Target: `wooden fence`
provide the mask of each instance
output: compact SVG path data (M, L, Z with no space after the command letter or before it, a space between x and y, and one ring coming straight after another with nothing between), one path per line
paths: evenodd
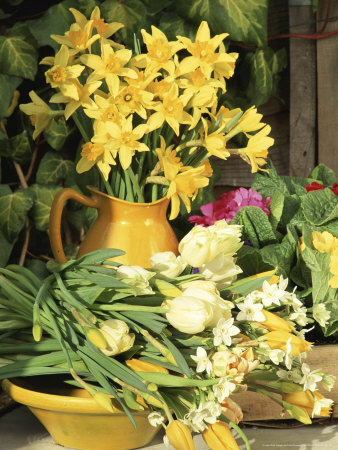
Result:
M258 109L264 114L264 119L271 127L275 143L270 152L271 159L280 174L298 176L307 176L314 166L322 162L338 173L338 33L324 39L310 39L291 37L283 39L284 46L289 50L289 67L282 84L284 103L273 99ZM338 29L338 0L319 0L318 10L316 16L313 12L310 0L269 0L269 35L284 34L299 34L310 35L321 30L325 23L324 34ZM217 186L250 186L254 176L250 172L250 168L239 159L234 158L220 163L222 174ZM329 15L326 20L329 5Z

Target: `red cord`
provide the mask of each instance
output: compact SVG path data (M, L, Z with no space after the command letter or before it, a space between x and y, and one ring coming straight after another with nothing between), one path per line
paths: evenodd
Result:
M267 37L269 41L278 39L291 38L314 39L312 40L324 39L332 36L338 34L338 30L336 30L326 33L303 34L295 33L283 34L271 36Z

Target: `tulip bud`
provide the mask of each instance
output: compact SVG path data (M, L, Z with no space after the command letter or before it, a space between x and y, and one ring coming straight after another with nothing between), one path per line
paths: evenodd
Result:
M230 430L228 425L224 422L220 421L216 421L218 422L209 425L207 429L203 431L202 436L204 440L211 450L240 450Z
M234 401L229 397L228 397L224 399L224 400L221 404L222 409L222 413L230 420L234 423L237 424L243 419L243 413L241 407Z
M84 327L88 340L94 345L100 349L106 349L108 344L105 338L105 337L100 330L94 327L92 328L88 327Z
M269 346L271 350L276 349L286 350L286 344L290 338L291 345L293 346L291 354L296 355L308 351L312 343L309 342L283 330L279 330L277 331L271 331L263 336L265 341Z
M190 430L184 423L178 420L172 420L166 428L166 434L171 445L177 450L195 450L195 448Z
M174 285L166 281L162 280L155 280L155 284L156 286L159 290L161 294L167 297L176 297L181 295L182 293L183 292Z
M129 329L128 325L124 322L120 320L116 319L110 319L105 321L100 324L101 333L102 333L105 339L107 344L106 348L100 348L101 352L108 356L112 356L126 351L130 349L134 344L135 336L133 333L129 333Z
M228 286L236 279L237 275L242 272L241 268L235 264L233 256L229 256L222 253L219 253L214 259L207 263L199 267L199 271L206 279L210 281L214 281L219 289L222 289Z
M291 332L295 328L277 315L263 309L261 312L262 312L265 318L265 320L261 322L261 326L262 325L270 331L276 331L281 330L287 332Z
M154 294L149 284L149 279L153 277L154 273L148 271L138 266L129 265L131 266L121 265L116 270L116 278L120 280L134 288L137 294L137 295L141 295Z
M150 259L150 261L152 268L157 274L158 277L174 278L180 275L184 271L186 264L182 262L181 256L177 256L172 252L168 251L166 252L162 252L154 254Z
M126 361L127 366L133 370L137 372L137 371L146 372L157 372L164 373L168 374L169 372L167 369L163 367L150 362L145 361L136 359L131 359Z

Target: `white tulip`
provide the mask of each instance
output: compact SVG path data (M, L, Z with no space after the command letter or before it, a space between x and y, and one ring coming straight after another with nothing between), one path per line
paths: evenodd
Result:
M157 276L170 278L174 278L181 274L186 267L186 263L183 263L181 256L177 256L172 252L168 251L166 252L160 252L155 254L150 258L150 262L153 270L157 272Z
M208 263L203 265L199 268L199 272L204 276L206 280L212 281L216 283L218 289L224 288L230 285L236 278L238 273L242 272L241 268L234 263L234 259L232 256L228 256L223 253L221 253Z
M130 265L131 266L124 265L120 265L116 270L116 278L133 287L136 291L136 295L145 295L154 293L149 284L149 279L153 277L155 274L144 269L142 267Z
M106 349L100 349L101 352L108 356L112 356L121 353L130 349L134 345L135 336L133 333L129 333L129 329L128 325L124 322L120 320L116 319L110 319L101 323L100 326L101 331L105 338L108 344Z

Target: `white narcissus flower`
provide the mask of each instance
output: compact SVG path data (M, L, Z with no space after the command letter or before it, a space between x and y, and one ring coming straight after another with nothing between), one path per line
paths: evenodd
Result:
M236 318L237 320L242 321L251 321L260 322L265 321L265 317L261 310L263 309L263 305L260 303L254 303L254 299L252 297L248 296L247 296L243 303L241 303L237 304L237 307L241 310L238 314Z
M287 371L282 369L279 369L276 373L276 374L280 379L289 381L297 383L300 383L302 377L298 371L296 369Z
M289 319L296 322L299 325L303 327L308 323L308 319L306 315L307 309L306 307L301 306L294 304L293 306L294 312L289 315Z
M262 291L258 294L260 297L262 302L265 307L271 306L273 303L279 306L283 301L287 301L289 294L285 289L286 289L288 283L288 279L284 279L281 275L279 283L269 285L268 281L264 281L262 287Z
M196 353L196 357L195 355L191 355L191 358L196 362L197 362L196 372L199 373L206 371L208 375L210 375L212 370L212 364L209 358L208 357L206 350L202 347L197 347Z
M323 376L321 383L324 389L330 391L333 387L335 383L336 379L337 378L333 375L328 374L324 373Z
M227 346L231 346L231 337L236 335L240 333L240 329L233 324L235 319L231 318L226 320L225 318L221 318L217 323L217 327L213 328L214 340L214 345L217 347L223 343Z
M215 257L221 253L228 256L233 256L243 244L240 240L240 225L228 225L225 220L222 220L209 227L196 226L180 241L179 250L183 261L194 267L199 267L212 261Z
M316 390L317 382L321 381L322 380L322 376L317 373L321 371L318 369L311 371L310 367L306 363L302 363L301 370L303 374L303 376L300 382L303 386L304 391L309 390L313 392Z
M285 354L286 353L282 350L278 349L274 349L269 352L269 357L272 362L277 365L278 365L283 361Z
M314 404L312 413L312 417L320 415L322 407L323 408L329 408L332 406L333 402L333 400L325 398L320 398L322 399L316 398L315 397Z
M155 411L152 411L148 416L148 420L151 426L156 427L164 422L164 418L159 412Z
M241 268L235 264L233 256L228 256L223 253L220 253L211 261L199 267L199 273L204 276L206 280L212 281L216 283L218 288L222 289L228 286L236 279L237 275L242 272Z
M216 422L220 414L222 414L222 410L221 405L213 401L209 401L202 404L196 409L192 411L185 415L184 422L192 431L199 433L203 432L207 428L207 424L211 424Z
M213 391L216 398L219 403L222 403L226 397L229 397L232 391L233 392L236 388L236 384L231 382L228 378L222 377L224 378L221 378L218 384L213 386Z
M149 285L149 279L153 277L155 274L146 270L139 266L133 265L128 266L126 265L120 265L116 270L116 278L133 287L136 291L136 295L144 295L155 294Z
M320 304L315 304L313 307L313 318L318 322L320 326L325 327L327 324L330 318L330 311L327 310L324 303L318 303Z
M158 277L174 278L181 274L185 270L186 264L182 262L181 256L177 256L172 252L168 251L166 252L160 252L155 254L150 258L150 262L153 270L156 272Z
M129 329L128 325L124 322L120 320L116 319L109 319L105 321L100 323L100 329L105 338L107 342L107 348L99 350L107 356L112 356L126 351L130 349L134 344L135 336L133 333L129 333Z
M291 342L292 338L289 338L286 344L285 357L285 365L289 371L291 369L292 365L293 358L292 357L292 350L294 346Z

